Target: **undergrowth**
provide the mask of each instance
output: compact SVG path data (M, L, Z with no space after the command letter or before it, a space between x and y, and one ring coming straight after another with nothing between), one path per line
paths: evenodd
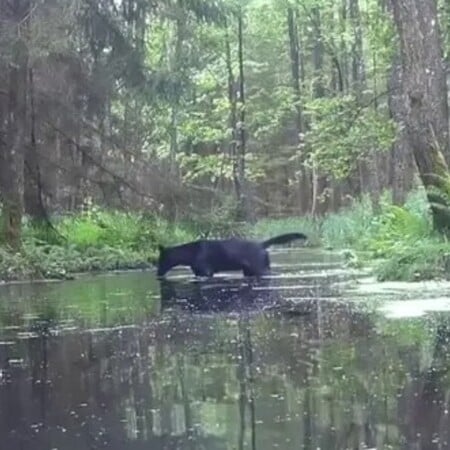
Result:
M382 214L375 218L367 238L361 242L370 250L373 259L380 259L375 266L376 273L380 281L393 280L400 280L409 281L435 279L450 279L450 243L446 237L434 231L431 217L424 193L420 191L412 194L404 207L398 207L387 203L383 208Z
M7 280L30 278L66 278L72 273L79 272L149 268L156 259L158 245L168 245L192 240L194 236L190 231L179 226L173 225L157 216L115 211L105 211L94 208L86 213L58 218L53 221L53 229L28 222L24 222L22 249L20 253L12 253L0 247L0 279Z
M290 231L299 230L307 233L311 245L319 245L328 249L342 250L349 264L356 266L371 264L379 281L396 280L409 281L450 278L450 243L446 238L433 230L432 221L424 191L418 190L411 193L403 207L393 205L388 192L381 199L381 211L374 215L369 197L364 198L348 209L343 210L338 213L330 214L319 220L309 218L265 219L255 226L253 231L256 236L268 236Z
M353 265L372 264L379 280L405 280L409 281L436 278L450 278L450 243L442 236L434 232L425 196L422 190L412 193L403 207L394 206L386 193L381 200L381 212L373 214L369 198L364 198L349 209L318 219L307 217L292 217L280 219L262 219L252 226L234 222L229 209L225 208L203 216L196 216L175 225L155 215L102 210L95 207L85 213L65 216L53 219L54 230L25 221L23 232L23 245L20 253L12 253L0 246L0 280L43 278L65 278L76 272L140 268L149 268L156 259L158 245L174 245L190 241L200 237L210 238L245 235L257 239L263 239L287 232L300 231L308 236L307 245L343 251L348 263Z

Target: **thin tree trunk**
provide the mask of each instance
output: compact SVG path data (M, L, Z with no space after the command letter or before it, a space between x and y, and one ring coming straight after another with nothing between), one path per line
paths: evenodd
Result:
M341 75L339 78L339 72L337 75L337 83L340 91L347 91L349 84L348 55L346 41L345 37L347 30L346 31L348 7L347 6L348 0L342 0L340 20L341 24L341 28L340 32L341 36L340 47L340 52L342 56L340 65L341 69Z
M177 82L172 93L170 109L169 141L169 174L173 181L179 187L180 176L177 169L176 159L179 149L178 125L180 105L180 96L181 96L179 83ZM175 79L181 80L180 72L183 70L183 42L185 34L185 26L184 22L181 18L177 18L175 29L175 48L169 62L169 69L172 74L175 74ZM178 213L178 206L176 196L171 192L168 210L171 219L176 220Z
M324 96L323 75L324 47L321 26L321 18L319 8L314 8L312 13L314 18L315 30L315 39L313 53L313 61L315 82L313 89L315 98L320 98ZM323 215L327 209L326 194L327 181L325 176L321 175L318 170L317 164L313 157L312 162L312 171L313 187L311 213L313 215Z
M171 109L170 128L170 172L172 175L176 175L176 158L178 151L178 121L180 98L180 87L176 84L173 94ZM171 63L170 71L178 76L180 71L183 70L183 59L182 55L183 47L183 43L185 32L185 27L183 22L181 19L177 19L176 24L175 50L174 51Z
M33 69L29 68L29 93L30 141L26 147L25 154L24 168L25 172L24 195L25 212L33 219L48 223L48 218L43 199L43 192L41 172L37 150L36 127L36 115L34 89Z
M291 71L294 96L296 115L296 125L297 137L303 130L302 109L300 103L301 99L300 80L300 70L299 47L299 43L297 25L296 21L297 17L292 7L288 5L287 14L288 28L290 49ZM298 145L298 138L297 143Z
M354 39L352 51L353 56L352 59L352 77L355 89L360 92L363 86L361 85L365 80L365 69L363 55L363 46L362 31L361 18L359 4L359 0L350 0L349 7L350 17L353 23L354 35Z
M298 28L297 26L298 12L288 5L287 12L287 19L289 39L291 66L292 84L294 96L295 118L295 136L293 146L299 149L300 143L300 136L304 133L303 115L302 113L300 79L301 73L301 64ZM305 155L302 154L300 160L300 211L302 214L308 211L309 201L308 188L309 184L308 180L309 176L305 164ZM286 187L289 191L288 178L285 179Z
M366 73L364 61L361 14L359 4L359 0L350 0L349 7L353 28L352 67L352 76L353 88L357 98L361 98L364 90L367 84L366 79ZM380 206L381 186L379 174L379 160L377 148L369 148L366 158L359 161L359 166L362 190L364 191L364 186L369 194L373 211L380 212ZM374 84L376 85L376 69L374 65ZM377 107L376 100L374 103L375 110ZM376 99L376 92L374 94Z
M23 208L24 160L25 135L27 137L27 89L28 67L28 49L22 39L17 38L12 51L13 59L6 69L8 90L6 95L0 97L0 189L2 204L2 223L1 232L3 241L12 248L19 249L21 240L21 227Z
M228 96L230 112L229 115L229 123L231 131L231 138L229 148L229 152L232 163L233 184L237 202L240 203L241 199L241 186L238 173L237 152L237 107L236 88L235 90L236 82L233 72L230 42L227 25L225 25L225 40L226 62L228 78Z
M238 176L240 181L241 191L240 205L238 211L238 219L245 220L249 219L251 214L250 207L249 189L246 177L246 137L245 114L245 90L244 67L243 42L243 13L241 8L238 17L238 51L239 73L239 119L238 134L239 136L237 152L238 156Z

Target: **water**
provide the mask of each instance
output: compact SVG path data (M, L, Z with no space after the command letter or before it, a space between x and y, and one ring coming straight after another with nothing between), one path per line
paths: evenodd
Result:
M217 277L215 281L195 282L186 270L173 271L171 280L159 286L152 273L133 273L83 278L72 282L5 286L0 289L0 444L1 450L168 449L388 449L450 449L450 357L448 344L450 335L450 289L446 286L425 290L420 285L404 290L392 285L390 289L354 288L358 275L344 270L339 257L329 254L290 250L273 254L274 276L257 284L247 282L238 274Z

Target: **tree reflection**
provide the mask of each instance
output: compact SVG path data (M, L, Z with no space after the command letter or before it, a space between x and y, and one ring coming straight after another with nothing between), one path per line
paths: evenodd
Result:
M404 390L403 397L404 398L402 415L405 419L402 424L409 448L428 450L446 448L450 447L450 420L449 416L450 372L450 356L449 352L450 334L450 326L447 318L442 318L438 323L434 341L434 347L431 360L426 367L415 375L411 384Z
M251 327L249 321L248 313L244 312L238 319L237 337L238 361L236 371L237 379L239 383L239 417L240 429L238 447L241 450L244 448L244 441L246 425L246 408L248 406L251 438L251 449L256 450L256 421L254 385L255 381L253 357L253 352L251 336Z
M51 308L44 309L41 315L30 316L13 345L0 345L0 432L3 447L9 450L61 448L69 450L106 447L113 450L168 449L201 449L216 450L228 448L268 450L276 447L285 449L400 448L438 449L448 447L449 432L448 409L449 325L446 317L393 322L348 302L337 300L333 291L309 286L304 291L298 280L281 281L284 290L276 290L276 284L250 285L234 280L217 280L207 283L169 282L161 286L161 313L143 318L132 325L96 326L80 331L74 327L63 327ZM295 290L305 294L300 314L262 306L276 305L283 296L294 296ZM16 329L4 331L6 341L9 333L20 333ZM105 325L111 320L107 313Z

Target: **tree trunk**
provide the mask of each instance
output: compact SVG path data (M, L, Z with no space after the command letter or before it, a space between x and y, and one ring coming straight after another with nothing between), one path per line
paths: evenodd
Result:
M437 230L450 232L450 210L449 206L450 178L444 155L448 155L448 117L447 90L437 13L436 0L392 0L392 5L395 23L399 34L402 60L404 91L407 96L405 122L409 145L413 152L421 179L426 189L433 216L434 225Z
M364 56L362 32L362 24L359 0L350 0L349 7L353 30L352 61L352 79L353 89L358 99L362 98L363 92L367 86L366 73L364 61ZM375 213L380 211L381 184L379 173L379 157L377 148L369 148L366 157L359 160L358 164L361 178L360 182L363 192L365 187L370 197L372 208ZM374 73L374 90L376 85L376 73L375 66L376 62L374 58L374 65L373 69ZM376 96L376 91L374 94L374 108L377 109Z
M294 148L299 148L301 141L300 137L304 131L303 117L301 103L301 94L300 81L302 69L301 62L299 41L298 28L297 26L298 12L288 5L287 12L287 19L289 39L291 66L292 84L294 96L295 118L295 138L293 144ZM302 154L300 160L300 211L302 213L307 213L309 205L309 185L310 177L307 169L305 165L305 155ZM288 186L288 179L286 179L286 186Z
M349 67L347 47L346 41L347 27L347 0L341 0L340 11L340 24L339 28L341 38L339 43L340 49L341 59L339 65L341 71L337 70L335 77L336 78L334 84L336 86L335 89L341 92L348 92L349 80Z
M29 70L29 94L30 128L30 141L26 147L25 154L24 168L25 172L24 185L24 200L25 212L33 219L45 222L48 218L43 201L42 183L41 176L41 170L37 151L36 128L36 119L33 72L32 67Z
M229 116L229 124L231 132L231 138L229 148L229 153L232 164L233 184L237 202L240 203L241 197L241 186L238 174L237 153L237 107L236 88L235 90L236 83L233 71L231 53L230 42L227 25L225 25L225 40L226 62L228 78L228 98L230 111Z
M353 25L354 39L352 47L352 80L354 84L353 88L358 91L362 91L362 83L366 80L363 53L363 45L362 32L361 17L359 5L359 0L350 0L349 7L350 17Z
M1 230L3 242L14 249L20 248L21 232L21 226L23 210L24 158L25 137L27 133L27 87L28 65L28 50L23 40L17 37L12 50L13 58L7 67L2 68L2 72L6 74L7 91L5 95L0 96L0 189L2 204L2 225Z
M238 176L240 181L241 193L240 204L238 210L238 220L249 220L251 215L249 194L250 194L245 172L246 170L246 138L245 115L245 93L244 66L243 43L243 13L241 8L238 15L238 51L239 73L239 112L238 135L239 136L237 149L238 161Z
M321 26L321 17L319 8L314 8L312 14L314 18L315 29L315 33L313 53L313 61L315 82L313 88L313 94L315 98L320 98L324 96L323 73L324 51L323 40ZM320 174L317 165L313 157L312 162L312 171L313 187L311 213L313 216L318 215L323 215L327 209L327 201L326 196L327 180L325 176Z
M301 96L300 85L300 66L298 33L296 21L296 15L292 7L288 5L287 16L289 39L290 51L291 69L292 81L296 114L296 121L297 135L303 131L302 109L300 103Z
M407 99L404 94L402 80L402 68L400 59L400 55L396 53L393 60L390 76L388 81L389 93L388 101L391 116L398 125L396 134L396 138L391 150L390 167L390 178L389 183L392 188L392 195L394 204L401 205L406 201L407 192L411 189L414 169L412 157L409 146L407 133L403 121L405 117L405 110Z
M176 158L178 151L178 119L180 107L181 89L179 83L181 79L180 73L184 70L183 63L185 58L183 56L183 42L185 38L185 22L179 18L176 20L175 35L175 46L169 65L170 65L169 70L174 74L176 74L177 83L175 85L174 91L172 95L170 111L171 116L170 121L170 172L171 176L178 176L177 171Z

